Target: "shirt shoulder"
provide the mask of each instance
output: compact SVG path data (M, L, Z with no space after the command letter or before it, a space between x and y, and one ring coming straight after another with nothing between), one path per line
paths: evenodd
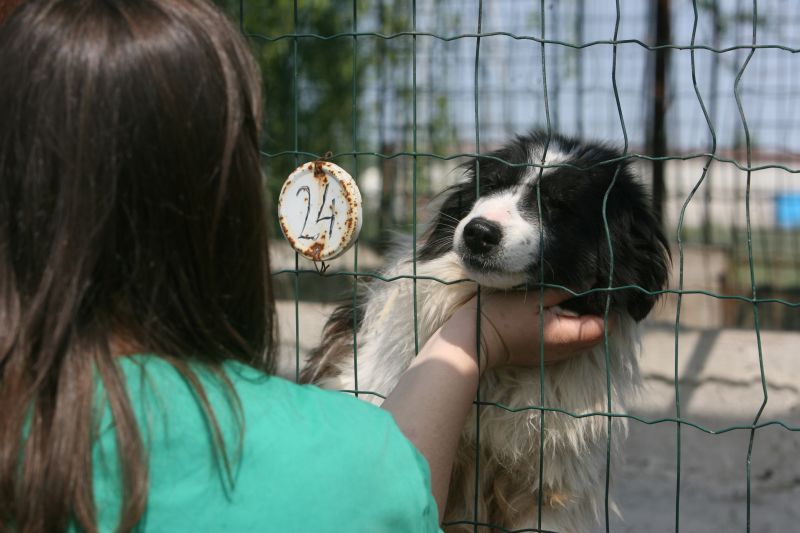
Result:
M249 398L247 387L240 386L248 420L261 420L246 436L246 446L263 451L250 457L256 464L280 456L283 450L291 450L290 455L279 462L279 469L273 464L260 464L251 471L271 470L281 474L269 485L272 497L279 500L292 493L291 500L281 505L296 506L299 513L304 509L325 520L306 524L295 531L368 531L373 532L438 531L438 512L431 493L429 468L426 461L402 434L389 413L346 394L323 390L313 386L300 386L280 378L270 377L270 393L264 393L258 387ZM300 524L287 522L280 530L289 531ZM271 396L268 403L261 399L262 393Z
M236 393L241 410L241 419L220 381L204 371L198 373L224 439L230 461L229 477L213 451L213 437L201 403L183 376L162 359L140 357L122 363L133 404L147 441L150 465L150 493L145 523L146 530L194 531L201 529L288 531L438 531L438 513L430 489L430 476L427 463L400 431L389 413L345 394L299 385L238 364L226 365L225 372ZM244 438L238 439L241 426Z

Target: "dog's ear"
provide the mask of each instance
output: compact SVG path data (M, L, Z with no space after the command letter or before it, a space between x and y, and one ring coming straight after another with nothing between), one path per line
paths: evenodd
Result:
M668 244L660 225L653 213L646 196L637 184L631 183L632 187L621 187L614 201L610 203L607 216L614 252L614 263L613 286L635 286L650 292L665 290L667 286L671 264L671 257ZM644 319L652 309L659 297L635 288L612 292L617 307L625 308L631 317L638 321Z

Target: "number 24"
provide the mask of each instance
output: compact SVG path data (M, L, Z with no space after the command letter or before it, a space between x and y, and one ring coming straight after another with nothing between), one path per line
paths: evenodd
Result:
M335 202L336 198L332 198L330 202L330 216L322 216L322 211L326 205L328 190L330 183L326 184L323 192L323 196L316 218L315 225L325 220L329 221L328 233L328 237L331 236L336 214L335 207ZM299 239L317 240L320 236L319 232L313 235L306 234L306 229L312 205L312 195L309 186L301 186L295 195L299 197L301 193L305 193L307 197L307 208L303 226L301 230Z

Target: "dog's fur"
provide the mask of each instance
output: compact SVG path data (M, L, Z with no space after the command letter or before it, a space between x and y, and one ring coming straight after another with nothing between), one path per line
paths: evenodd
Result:
M665 288L669 266L668 244L650 210L646 194L619 152L602 144L584 143L560 136L535 132L516 138L504 148L466 164L466 179L445 192L445 200L417 252L416 283L408 278L371 282L358 310L342 305L328 321L321 346L313 352L302 379L327 388L362 391L361 398L376 403L393 388L415 354L413 297L416 289L419 346L477 291L474 282L443 284L425 276L449 281L470 278L488 290L536 286L542 281L578 290L636 285L650 292ZM613 411L620 412L639 381L637 323L647 315L658 297L634 288L592 292L561 304L561 309L575 313L604 315L608 298L613 326L608 338L609 368L603 344L581 355L544 368L544 406L556 412L524 407L541 406L539 369L505 367L486 373L481 380L481 408L467 420L454 468L445 521L477 521L510 529L537 528L541 500L541 527L546 531L585 532L603 515L608 431L611 427L612 454L618 449L627 427L624 419L599 416L574 417L559 410L578 415L607 411L609 399ZM408 245L390 263L383 276L390 278L412 275L412 253ZM353 324L357 324L357 373L353 356ZM470 524L449 526L448 531L473 531ZM474 509L476 478L478 482L478 510ZM609 227L607 236L603 220L603 202ZM484 403L495 402L512 410ZM610 399L606 372L610 373ZM540 471L540 442L543 459Z

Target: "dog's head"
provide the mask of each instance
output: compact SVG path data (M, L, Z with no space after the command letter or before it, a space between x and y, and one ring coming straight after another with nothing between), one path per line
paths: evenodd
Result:
M485 286L507 288L522 285L538 285L543 275L544 282L565 286L575 291L608 287L610 278L614 287L636 285L650 292L665 289L670 263L668 245L657 220L652 214L646 192L636 179L619 152L605 145L586 143L556 135L549 139L543 132L517 137L504 148L465 164L467 179L450 189L418 255L425 261L453 250L470 277ZM611 309L626 312L637 321L644 319L658 298L634 288L611 291ZM600 291L565 302L562 307L581 313L603 314L608 293ZM540 164L547 144L545 165L570 165L542 169L529 164ZM603 217L603 204L606 197L605 221Z

